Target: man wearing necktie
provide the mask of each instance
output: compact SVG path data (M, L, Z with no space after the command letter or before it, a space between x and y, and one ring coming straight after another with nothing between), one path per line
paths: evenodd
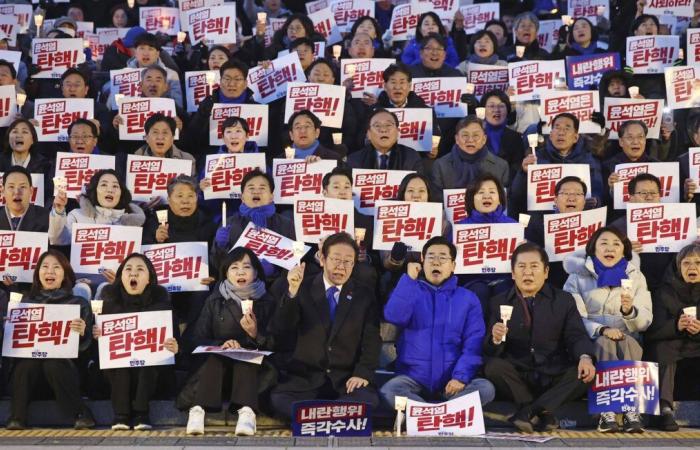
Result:
M33 190L31 175L26 169L20 166L12 166L3 175L3 195L5 203L4 207L0 208L0 230L17 231L47 232L49 224L48 210L44 208L30 204Z
M572 295L546 283L549 271L548 253L534 243L525 243L516 248L511 259L512 275L515 286L509 291L492 298L490 304L490 317L483 348L485 360L484 370L486 377L496 388L497 397L514 402L519 411L510 419L519 430L530 433L535 430L550 431L558 427L558 422L552 412L568 401L580 399L595 376L594 349ZM505 325L501 319L501 305L512 308L512 315Z
M357 261L358 247L353 238L346 233L338 233L325 239L321 250L320 261L323 271L315 277L304 279L305 264L299 265L289 271L287 278L288 290L281 298L271 324L272 333L280 335L292 332L296 333L296 344L291 361L286 369L287 374L271 394L271 402L276 412L285 417L291 417L293 404L299 401L318 399L355 401L366 403L373 409L377 407L379 402L376 390L371 383L378 363L381 345L377 307L373 290L356 282L350 276Z

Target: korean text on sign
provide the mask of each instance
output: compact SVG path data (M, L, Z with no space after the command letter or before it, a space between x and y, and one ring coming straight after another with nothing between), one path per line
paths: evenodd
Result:
M71 265L77 274L99 274L105 269L116 270L121 262L131 253L140 251L141 247L142 229L138 227L111 225L99 225L74 223L71 230Z
M337 161L333 160L322 160L312 163L308 163L301 159L294 159L290 160L282 159L273 159L273 176L276 188L274 192L274 200L275 204L293 204L295 199L300 196L307 198L311 197L322 198L322 180L323 176L337 166Z
M579 250L584 249L593 234L601 227L605 226L606 222L606 218L607 208L603 207L592 210L570 213L548 214L544 215L544 237L545 249L549 257L551 262L563 261L565 256Z
M297 239L304 242L318 244L321 238L339 232L346 232L354 236L354 208L352 200L345 200L328 198L316 199L302 199L295 199L294 208L294 217L295 231Z
M223 154L207 155L206 159L204 176L210 180L211 184L209 187L203 190L204 200L239 198L241 194L241 183L244 176L249 172L257 168L265 172L266 168L265 153L251 153L229 154Z
M16 283L31 283L33 280L33 274L37 264L40 255L48 249L48 233L17 231L0 231L0 277L6 277Z
M5 322L2 352L2 356L9 357L38 359L55 358L78 358L79 334L70 329L71 321L80 317L80 305L58 305L21 303L20 306L9 310L7 321Z
M287 270L291 270L295 265L299 264L302 257L310 250L309 245L299 249L295 249L294 241L271 230L264 228L256 228L251 221L246 227L234 247L245 247L250 249L261 259L265 259L272 264L279 266Z
M588 193L591 193L590 168L588 164L532 164L528 166L527 177L527 207L529 211L552 211L554 203L555 195L554 190L557 182L561 179L567 176L574 176L578 177L586 184Z
M661 184L660 197L661 202L666 203L676 203L680 201L680 186L679 163L675 162L669 162L667 163L633 163L619 164L615 166L615 173L618 173L619 181L613 186L614 205L615 209L625 209L630 200L629 185L630 180L639 174L646 173L653 175L659 178Z
M209 145L223 145L223 123L227 117L239 117L245 120L249 129L248 140L254 142L260 147L266 147L268 144L268 132L269 128L268 119L268 105L246 104L231 104L215 103L212 108L209 123Z
M429 202L409 202L385 200L378 200L376 204L374 226L373 250L391 250L395 242L402 242L415 251L419 251L429 239L442 233L442 204Z
M485 434L485 428L479 393L474 392L443 403L424 403L408 399L406 406L406 428L408 436L473 436Z
M185 292L208 291L208 286L201 283L201 280L209 276L208 255L208 246L206 242L180 242L180 243L145 245L141 248L143 253L153 264L158 277L158 284L162 285L170 292Z
M314 437L327 436L371 436L371 419L369 405L362 403L335 401L313 400L309 401L298 402L293 405L292 430L294 436L310 436Z
M524 240L524 227L518 223L501 224L470 224L454 225L453 230L453 242L457 248L456 274L476 274L511 273L510 261L513 251Z
M176 159L133 155L128 155L127 162L126 184L132 194L132 199L140 201L149 201L155 197L160 197L162 201L167 202L167 185L170 180L181 174L191 175L192 169L193 161Z
M375 203L379 200L391 200L397 198L399 185L405 176L415 172L409 171L365 169L355 169L353 171L353 180L352 187L355 206L360 213L368 215L373 215L375 210Z
M627 233L631 241L637 241L642 244L642 253L672 253L680 251L685 246L694 242L697 237L697 220L695 212L695 205L691 203L660 204L656 203L630 203L627 209Z
M594 414L605 412L625 413L635 411L633 412L658 415L660 411L660 399L658 369L658 364L653 362L621 360L623 361L598 361L596 365L596 372L595 379L589 389L588 396L588 405L589 413Z

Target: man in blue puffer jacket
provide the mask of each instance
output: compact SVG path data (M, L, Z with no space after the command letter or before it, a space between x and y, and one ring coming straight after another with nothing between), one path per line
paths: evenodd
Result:
M442 236L431 238L422 250L423 263L410 263L384 308L385 319L400 328L402 332L398 345L397 376L388 381L380 390L382 398L393 410L395 396L404 396L417 401L445 401L476 391L480 394L482 405L492 401L495 395L495 387L487 380L475 377L482 364L481 343L485 334L485 327L480 302L474 293L457 285L457 277L453 275L455 267L456 247Z

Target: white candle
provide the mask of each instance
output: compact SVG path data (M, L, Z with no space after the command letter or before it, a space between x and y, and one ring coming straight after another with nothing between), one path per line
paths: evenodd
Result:
M439 146L441 139L441 137L439 136L432 136L432 146L434 147Z
M135 5L135 0L127 0L127 4L130 9L133 9Z
M242 311L244 315L247 314L251 314L253 309L253 301L248 299L247 300L243 300L241 301Z
M639 95L639 87L635 86L631 86L628 90L629 90L630 97L634 98L635 97L638 95Z
M178 43L182 43L185 41L187 34L186 32L182 31L181 31L177 33L177 41Z
M164 225L168 222L168 210L158 210L156 212L159 224Z
M524 46L518 45L520 46L516 46L516 55L518 58L522 58L524 56L525 50L526 47Z
M102 313L103 305L103 300L91 300L90 303L93 314L98 315Z
M342 49L340 45L334 45L332 48L333 57L336 59L339 59L341 55Z
M473 94L475 91L475 85L472 83L467 83L466 86L465 92L468 94Z
M525 227L527 227L529 224L531 217L530 215L526 214L519 214L519 223Z
M266 22L267 17L267 13L265 12L258 12L257 14L257 18L258 22Z
M537 147L539 140L539 135L537 134L530 134L527 136L528 140L529 147L533 148L533 149Z
M500 311L501 319L506 327L507 327L507 323L511 317L512 316L513 306L509 305L500 305ZM504 334L502 341L502 342L506 342L506 337Z
M222 227L226 227L227 213L227 209L226 204L224 201L222 204Z
M293 148L288 146L288 147L285 148L285 155L286 159L294 159L295 151Z
M342 133L332 133L332 138L335 145L340 145L342 142L342 137L343 137Z
M562 15L561 18L562 25L567 26L569 26L572 20L571 16L567 15Z
M41 28L42 25L44 20L44 16L41 14L37 14L35 15L34 16L34 22L37 29Z
M119 107L125 96L124 94L115 94L115 101L118 107Z
M693 307L687 307L683 308L683 313L686 315L696 318L697 314L697 307L695 306L691 306Z
M17 105L21 108L25 104L27 97L27 95L23 93L17 93L16 95L16 99Z
M476 110L476 116L477 118L482 120L485 119L485 111L486 111L484 107L477 107Z
M621 282L621 287L626 294L631 295L632 284L632 280L628 279L622 279Z
M366 233L366 229L364 228L355 228L355 238L356 242L360 243L365 240Z

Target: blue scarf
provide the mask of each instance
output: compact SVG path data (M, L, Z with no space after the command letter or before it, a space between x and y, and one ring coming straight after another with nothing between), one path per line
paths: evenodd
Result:
M502 205L499 205L494 212L486 213L481 213L475 209L471 211L468 217L464 219L460 223L472 224L503 223L513 223L515 220L504 214L504 209Z
M236 97L229 97L225 96L221 90L220 90L218 95L220 103L229 104L243 104L248 98L248 92L246 88L240 96Z
M490 151L495 155L499 155L501 147L501 139L503 135L506 126L505 121L502 125L498 126L491 125L490 123L486 122L485 129L488 138L487 143Z
M303 159L314 154L317 149L320 145L320 141L316 140L307 149L303 149L295 145L293 145L295 152L294 156L298 159Z
M491 65L495 65L499 58L498 54L494 52L494 54L489 57L481 57L474 53L468 57L468 61L472 63Z
M610 267L605 266L597 257L593 256L592 259L595 273L598 275L597 284L598 287L621 287L621 279L627 279L626 269L629 262L624 257L617 263L614 266Z
M480 172L480 162L487 156L488 150L483 148L473 154L468 154L455 144L452 148L451 152L452 156L457 163L458 171L455 181L455 187L463 188L479 176Z
M573 49L577 51L582 55L589 55L594 54L597 48L592 41L588 47L583 47L579 44L575 42L574 42L569 46Z
M267 228L267 219L271 217L275 214L275 204L271 203L263 206L250 208L243 203L241 203L239 207L239 212L241 216L250 219L256 227Z

